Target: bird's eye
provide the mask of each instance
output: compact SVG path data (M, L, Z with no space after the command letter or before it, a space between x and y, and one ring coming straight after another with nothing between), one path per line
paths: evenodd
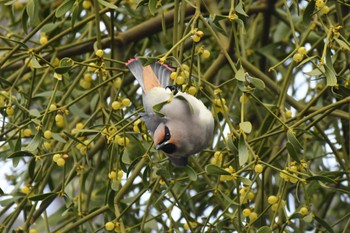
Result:
M168 154L172 154L172 153L176 152L177 148L175 144L169 143L164 145L160 148L158 148Z
M168 85L170 86L166 86L165 89L167 89L167 88L171 90L175 96L178 92L178 90L177 86L173 85Z
M163 142L164 140L164 142L169 140L171 137L171 135L168 127L166 125L164 129L165 130L165 134Z

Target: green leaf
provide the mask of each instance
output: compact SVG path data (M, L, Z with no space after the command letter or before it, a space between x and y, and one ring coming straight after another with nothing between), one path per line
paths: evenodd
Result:
M164 116L164 114L160 113L161 110L165 104L169 104L168 103L167 99L166 101L159 103L153 106L153 111L158 114L162 116Z
M70 58L64 57L66 58L62 58L60 62L60 66L56 68L55 67L55 72L58 74L64 74L68 72L73 66L74 65L74 61Z
M292 144L293 143L287 142L286 145L287 150L289 154L293 159L294 160L298 162L299 163L300 163L299 156L298 158L298 153L295 148Z
M311 213L309 214L304 217L303 218L304 221L308 223L311 223L313 221L314 217L315 216Z
M239 206L240 204L236 202L233 201L232 198L231 198L224 193L220 190L218 188L218 190L220 193L228 203L232 205L236 205Z
M37 163L35 158L33 157L29 163L28 170L29 177L33 180L34 180L35 176L34 178L35 173L35 169L36 163Z
M73 7L75 0L68 0L64 1L56 10L55 15L58 19L59 18L63 16Z
M37 56L32 55L34 56L31 56L31 64L32 68L37 69L38 68L42 68L42 67L38 61L36 57Z
M169 170L162 168L161 168L157 170L156 173L159 177L160 176L165 179L171 178L171 174L170 174Z
M24 8L22 12L21 23L23 30L27 35L28 32L28 18L29 18L26 8Z
M38 148L41 141L41 133L42 135L41 131L38 131L34 137L33 137L31 141L26 147L24 150L29 152L33 152Z
M56 133L52 133L52 138L57 141L62 143L66 143L67 142L60 134Z
M104 6L111 9L117 10L118 8L118 7L106 1L102 0L98 0L99 3Z
M183 169L189 177L190 180L192 181L196 181L198 177L196 172L191 167L187 165L187 167L186 165Z
M26 49L28 49L28 46L20 41L6 37L2 36L0 36L0 37L2 40L12 42L17 44Z
M244 68L241 66L237 71L234 78L240 81L245 82L246 80L246 76Z
M258 233L271 233L272 231L270 227L268 226L263 226L259 228L257 232Z
M220 21L224 19L227 19L227 16L218 15L214 14L210 14L209 19L209 23L213 29L214 29L222 34L227 36L228 35L227 33L222 27L219 22Z
M240 2L235 6L235 11L240 14L244 16L248 17L247 13L245 12L243 8L243 4L242 1L238 1Z
M27 2L26 9L27 13L29 17L31 26L36 26L39 21L39 4L38 0L30 0Z
M332 232L330 233L334 232L331 226L325 221L321 218L320 218L315 215L314 214L314 219L323 227L328 231L326 232Z
M13 153L6 158L10 158L25 157L34 157L34 153L33 155L31 152L25 150L21 151L18 151Z
M41 28L41 32L45 33L49 33L56 29L59 25L58 23L48 23L46 24Z
M294 133L295 132L293 132L290 130L288 130L287 133L287 138L289 142L293 145L296 150L300 149L304 149L303 148L301 144L297 138L296 137Z
M29 112L30 115L34 117L40 117L41 115L41 114L38 109L30 109Z
M310 76L317 76L321 75L325 73L325 69L324 66L319 66L321 67L316 67L316 68L308 72L303 72L306 74Z
M35 95L34 97L51 97L54 91L44 91L46 92L42 92ZM61 91L56 91L55 96L57 97L61 97L63 94L63 92Z
M244 185L251 186L252 185L252 181L249 179L248 178L239 176L238 178Z
M155 15L157 10L157 6L158 0L149 0L148 5L149 10L152 15L154 16Z
M55 192L52 192L48 193L40 194L29 197L29 200L34 201L40 201L46 199L44 198L52 197L56 197L58 194Z
M210 164L205 167L205 169L207 174L210 175L230 175L232 174L222 168L218 166L211 164Z
M319 175L315 175L317 176L312 176L307 178L306 180L309 181L319 181L323 182L332 183L336 184L337 182L334 180L328 177Z
M248 160L249 153L248 150L244 135L242 134L240 134L239 139L238 148L239 164L241 166L245 164Z
M265 84L261 79L252 77L250 76L248 76L247 79L249 82L250 83L254 85L254 87L255 87L260 90L266 89L265 88Z
M241 122L239 125L240 129L244 131L244 132L248 134L251 133L252 129L252 124L248 121L244 121L246 122Z
M75 22L79 16L79 15L81 11L81 9L79 9L79 4L74 4L72 15L71 20L71 26L74 27Z
M313 14L315 7L315 1L309 1L309 2L306 8L305 9L303 16L303 22L304 26L308 26L310 23L312 19Z
M334 36L334 40L338 43L341 48L342 49L346 50L350 50L350 46L349 43L348 43L341 39L339 39L335 37Z
M337 83L336 73L334 69L331 54L331 50L329 49L327 49L325 59L325 72L327 84L327 86L335 86Z

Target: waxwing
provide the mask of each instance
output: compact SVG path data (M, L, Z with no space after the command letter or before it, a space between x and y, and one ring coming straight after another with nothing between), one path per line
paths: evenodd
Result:
M214 120L212 114L200 100L191 95L179 91L173 86L169 86L172 68L158 62L143 67L141 61L136 58L129 60L126 64L129 69L141 86L143 93L143 103L145 112L140 114L145 122L146 126L152 135L156 149L161 150L169 157L173 165L180 167L186 166L188 160L188 156L199 152L208 146L213 136L214 124Z

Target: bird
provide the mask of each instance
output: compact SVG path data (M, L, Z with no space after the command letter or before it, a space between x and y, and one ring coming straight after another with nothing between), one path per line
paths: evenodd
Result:
M210 110L204 105L202 101L191 95L177 90L176 86L170 85L170 75L174 69L165 64L159 62L155 62L149 65L143 66L142 62L137 58L132 58L126 62L126 65L138 82L142 89L142 99L144 108L144 112L139 114L143 119L148 130L153 138L155 148L164 152L175 167L185 167L188 163L188 157L201 151L208 146L213 136L214 130L214 119Z

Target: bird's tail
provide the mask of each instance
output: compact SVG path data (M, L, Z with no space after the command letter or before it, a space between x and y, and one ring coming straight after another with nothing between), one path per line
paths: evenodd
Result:
M165 87L169 86L170 79L170 75L172 71L172 70L169 66L165 65L163 65L157 62L147 66L143 67L141 62L140 60L136 58L131 58L126 64L126 65L139 83L145 93L154 87Z

